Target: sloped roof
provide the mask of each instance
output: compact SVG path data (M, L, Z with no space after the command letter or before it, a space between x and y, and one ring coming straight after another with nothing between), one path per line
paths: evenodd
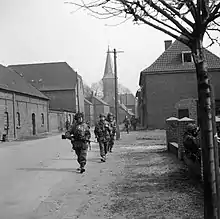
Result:
M26 79L26 81L30 83L38 89L43 91L44 90L56 90L75 89L76 85L76 81L77 73L65 62L52 62L50 63L44 63L30 64L14 65L8 66L11 68L21 75Z
M123 103L119 103L119 107L130 115L134 115Z
M122 103L126 105L135 105L135 99L134 95L130 93L131 94L119 94L119 98Z
M162 53L156 61L147 68L142 71L142 73L150 74L159 73L173 72L180 71L184 71L195 70L195 66L193 62L189 63L182 63L182 59L181 52L184 51L190 51L190 48L184 44L176 40L169 48ZM206 49L204 49L205 57L207 61L209 70L210 69L220 69L220 58L215 55Z
M0 65L0 89L4 89L5 90L19 93L44 99L47 99L48 101L48 97L47 97L34 87L31 84L27 83L25 79L23 78L17 73L9 68L6 67L2 65Z
M88 100L85 98L84 97L84 102L90 105L92 105L92 103Z
M98 97L96 96L91 97L94 98L99 102L104 105L105 105L109 106L110 105Z
M108 48L106 60L104 74L103 78L114 78L112 61L110 53L109 48Z

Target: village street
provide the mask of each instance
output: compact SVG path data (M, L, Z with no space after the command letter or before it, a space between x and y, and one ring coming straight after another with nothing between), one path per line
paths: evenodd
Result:
M185 167L173 155L169 154L165 151L165 135L164 131L141 131L139 132L132 132L128 135L124 133L121 134L122 139L116 143L115 149L113 153L108 155L108 159L106 163L101 163L99 157L99 152L97 143L92 145L92 150L88 154L88 162L86 172L82 174L77 173L76 169L78 165L75 160L75 156L72 155L70 144L68 140L61 140L60 135L42 139L20 142L0 143L0 219L72 219L76 218L85 219L108 218L123 219L127 218L130 219L167 218L169 219L188 218L196 219L203 218L203 199L202 192L199 186L187 176Z

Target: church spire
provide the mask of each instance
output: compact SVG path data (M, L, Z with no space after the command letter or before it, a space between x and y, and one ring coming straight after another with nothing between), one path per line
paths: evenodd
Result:
M114 78L113 69L112 61L110 53L109 46L108 47L108 48L106 60L104 74L103 78Z

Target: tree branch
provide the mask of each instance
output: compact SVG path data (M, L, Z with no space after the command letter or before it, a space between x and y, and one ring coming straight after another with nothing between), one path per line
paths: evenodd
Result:
M183 16L181 16L180 12L179 12L174 8L163 0L158 0L171 11L185 22L190 26L193 27L194 24L189 20Z
M158 6L154 3L153 4L152 0L144 0L145 2L161 14L170 20L178 29L182 31L182 33L183 33L189 37L187 38L190 38L190 34L187 29L184 28L175 18L171 16L164 10L163 10ZM120 0L123 2L126 0Z

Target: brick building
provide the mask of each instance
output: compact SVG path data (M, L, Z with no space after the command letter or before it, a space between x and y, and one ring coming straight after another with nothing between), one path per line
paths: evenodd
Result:
M79 110L84 113L84 98L83 85L82 78L65 62L55 62L53 63L41 63L33 64L13 65L9 67L11 68L25 78L27 82L31 84L44 94L49 98L49 106L50 110L61 111L67 111L73 113L78 112L78 102L79 104ZM79 100L77 99L79 95Z
M92 97L88 100L93 104L94 110L94 120L95 122L99 119L99 115L102 113L106 115L110 112L110 108L109 104L104 101L101 99L95 96L90 96Z
M48 98L38 90L30 84L29 84L18 74L14 71L4 66L0 65L0 123L0 139L2 140L5 134L9 140L15 139L19 139L25 137L31 136L42 133L47 132L49 128L48 123L49 112L48 109Z
M165 50L159 58L151 65L140 73L140 77L139 84L141 88L140 91L139 96L141 107L141 123L147 128L164 128L166 119L176 114L175 106L180 100L194 98L192 99L197 99L197 82L195 68L190 49L185 45L178 41L165 41ZM208 69L215 93L216 105L220 102L220 58L204 48L205 55L208 65Z
M84 99L85 107L85 121L89 121L90 123L90 125L94 125L94 108L93 104L89 101L90 100Z
M127 93L123 94L119 94L119 97L120 103L124 104L128 110L129 109L134 115L135 113L136 101L135 96L131 93Z

